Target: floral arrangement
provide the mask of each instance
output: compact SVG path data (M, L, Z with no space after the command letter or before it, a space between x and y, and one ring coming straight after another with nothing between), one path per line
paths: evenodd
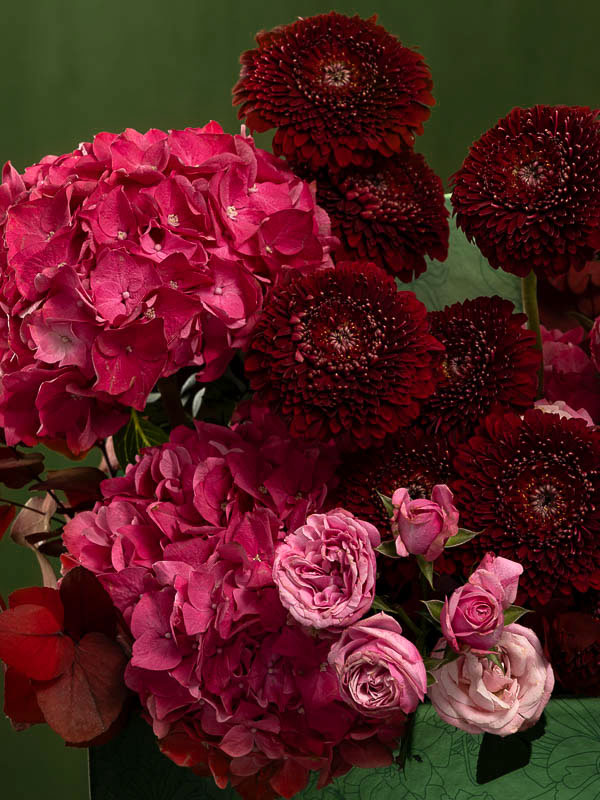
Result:
M554 691L598 694L600 679L600 326L592 276L555 328L556 310L541 304L549 328L540 324L537 300L595 272L600 245L600 123L597 111L575 107L516 108L476 142L451 182L455 223L493 267L521 278L524 314L501 296L479 296L430 312L405 285L448 254L449 224L442 183L413 147L434 102L426 61L375 22L331 12L262 33L245 55L232 98L250 132L274 129L273 156L256 146L248 130L229 136L215 123L179 131L102 133L67 155L47 157L21 174L7 163L0 188L0 479L9 490L26 488L32 495L23 506L7 491L0 507L0 531L35 552L44 585L13 591L0 614L0 657L5 665L5 712L18 730L45 721L71 746L95 745L117 734L136 707L152 726L161 751L178 764L236 789L245 799L295 796L316 770L320 788L353 768L406 762L416 707L427 701L446 723L465 731L505 737L534 727ZM96 451L99 465L46 470L41 444L74 459Z

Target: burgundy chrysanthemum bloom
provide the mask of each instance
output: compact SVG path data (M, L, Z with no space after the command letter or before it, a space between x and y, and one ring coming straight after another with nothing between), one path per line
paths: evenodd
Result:
M459 556L474 564L488 551L521 563L525 569L519 588L530 597L546 604L556 592L569 595L573 589L582 592L600 585L600 431L587 426L585 420L568 418L531 409L522 417L511 414L487 416L475 436L459 448L453 464L460 477L452 485L463 528L484 531L461 549Z
M429 167L422 155L407 150L391 159L378 158L371 168L349 167L341 171L317 177L317 195L319 204L329 213L334 233L340 240L341 244L337 251L338 258L360 258L369 259L403 281L409 282L426 270L425 256L442 261L447 258L449 233L448 217L441 180Z
M391 521L379 493L390 497L397 488L407 488L412 499L429 499L434 485L448 483L453 476L448 449L442 437L426 435L421 429L415 427L408 432L388 438L382 447L347 455L338 470L339 486L327 504L342 507L374 525L378 528L383 538L392 537Z
M367 20L331 12L297 21L257 35L257 48L241 55L241 76L233 91L233 104L241 106L237 115L245 120L252 130L262 132L274 127L278 129L273 142L273 151L296 163L309 163L314 170L327 164L334 169L352 164L370 164L374 152L388 157L413 144L415 134L421 134L433 103L431 74L421 55L404 46L372 18Z
M509 301L495 296L477 298L452 305L439 312L430 312L428 316L432 333L446 348L435 392L425 404L422 420L430 429L449 435L454 442L470 434L481 419L493 409L500 406L520 413L533 405L536 395L538 370L541 356L535 345L535 334L522 326L526 323L526 315L514 313L514 305Z
M572 267L580 270L600 246L600 122L597 111L581 107L539 105L528 109L516 108L472 145L462 167L451 179L454 188L452 198L458 226L474 241L492 266L520 276L526 276L533 268L539 276L564 274Z
M261 392L267 403L279 409L287 420L294 435L324 440L340 436L342 441L367 448L407 425L418 416L421 402L435 390L434 373L443 347L428 333L426 309L411 292L398 292L394 280L373 264L366 262L346 262L298 280L293 278L273 291L258 324L245 361L245 368L253 390Z
M597 697L600 691L600 620L590 614L574 611L554 615L551 622L546 624L546 648L558 681L567 692Z

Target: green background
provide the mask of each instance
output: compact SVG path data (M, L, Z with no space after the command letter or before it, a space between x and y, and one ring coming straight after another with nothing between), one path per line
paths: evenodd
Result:
M0 0L2 39L0 50L2 121L0 125L0 160L10 159L19 170L48 153L67 152L100 130L177 128L217 119L230 131L239 126L230 104L230 90L237 77L239 53L251 47L255 31L331 9L329 3L240 0L32 0L19 2ZM470 143L515 105L558 103L600 106L600 72L597 39L600 22L600 4L595 0L501 0L495 3L472 0L422 0L410 4L401 0L361 2L336 2L335 10L367 16L377 12L381 23L408 45L419 46L432 70L437 105L417 146L445 181L459 167ZM37 728L15 735L6 719L0 719L1 797L30 800L39 796L85 798L87 791L85 751L67 750L49 729ZM0 544L0 591L4 596L17 587L40 582L33 560L6 538ZM270 134L260 137L266 147Z

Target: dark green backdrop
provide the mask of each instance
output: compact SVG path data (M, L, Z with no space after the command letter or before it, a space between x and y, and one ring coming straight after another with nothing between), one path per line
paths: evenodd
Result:
M177 128L217 119L230 131L238 126L230 102L230 90L237 76L239 52L251 46L254 31L332 8L325 2L285 2L269 0L0 0L2 31L0 50L1 99L0 160L11 159L19 169L48 153L66 152L98 131L154 127ZM514 106L541 103L600 106L600 74L597 39L600 22L600 4L595 0L501 0L495 3L478 0L421 0L411 3L400 0L336 2L335 10L367 16L378 12L381 23L408 45L419 46L432 70L438 104L418 145L444 180L460 165L469 143ZM4 719L0 719L0 795L8 800L31 800L38 797L86 798L86 752L66 749L49 730L35 729L16 735ZM39 577L27 554L5 539L0 545L0 592L5 595L19 586L37 584ZM271 136L263 135L265 147Z

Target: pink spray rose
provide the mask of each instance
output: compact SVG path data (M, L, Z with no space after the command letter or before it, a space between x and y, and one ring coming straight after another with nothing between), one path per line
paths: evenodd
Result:
M422 499L411 500L408 490L404 488L397 489L392 496L392 503L394 507L393 530L397 532L396 543L396 550L399 556L405 557L410 554L421 555L428 561L433 561L441 554L448 539L457 534L459 513L452 503L453 494L445 484L434 486L430 500Z
M503 609L506 609L514 603L517 595L519 578L523 571L523 566L517 562L502 557L498 557L488 551L477 568L470 576L469 583L475 586L480 586L495 595L499 601Z
M368 716L389 716L400 710L407 714L413 711L422 700L427 689L426 671L421 655L415 646L403 636L401 626L391 617L382 612L358 622L345 630L340 638L331 648L328 659L337 671L341 694L348 704Z
M554 684L553 670L544 655L539 640L531 630L513 623L505 628L498 643L499 655L503 669L486 658L471 651L464 652L455 660L435 670L436 683L428 688L428 694L435 709L444 722L473 734L488 733L506 736L533 726L540 717L550 697ZM440 656L446 643L441 639L433 655Z
M380 544L380 535L372 524L358 519L344 509L335 509L325 514L314 514L308 517L306 524L289 534L278 547L273 568L273 575L282 603L299 623L317 628L341 629L360 619L372 604L375 592L376 558L374 548Z
M584 407L576 410L560 399L552 402L546 399L541 399L535 402L534 407L539 409L546 413L552 413L557 414L563 418L576 418L583 419L589 427L595 424L590 415Z
M600 419L600 378L590 358L581 346L586 334L581 326L563 332L559 330L547 330L542 326L541 330L543 343L544 377L544 395L551 402L562 400L574 409L584 408L596 422Z
M516 597L519 577L523 571L522 565L510 560L487 553L477 569L470 576L468 583L458 588L445 602L441 612L440 621L443 635L457 653L461 650L461 645L483 652L488 652L500 639L503 628L504 610L512 604Z
M496 596L482 587L468 583L458 588L445 602L440 617L442 632L454 651L459 652L462 645L481 651L488 651L499 641L503 628L503 610L501 604Z

